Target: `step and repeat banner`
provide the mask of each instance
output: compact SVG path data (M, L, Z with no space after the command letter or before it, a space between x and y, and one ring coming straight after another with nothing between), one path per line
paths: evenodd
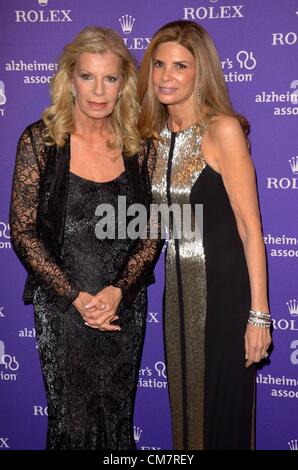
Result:
M32 306L23 306L21 298L26 274L11 248L8 215L12 175L17 141L24 127L40 118L42 110L49 104L49 83L57 68L57 59L63 47L86 25L98 25L112 28L120 33L132 54L140 61L154 32L164 23L178 19L188 19L196 21L208 30L217 45L226 81L236 110L247 116L251 124L251 145L257 176L264 235L268 258L270 302L273 319L274 348L269 362L257 371L257 448L298 450L298 294L297 290L298 232L297 216L298 176L298 0L152 0L148 2L133 0L0 0L1 39L0 44L0 344L0 449L43 449L45 445L47 410L36 345ZM150 287L146 339L139 379L134 423L135 439L139 449L172 449L166 368L164 360L162 326L163 256L156 268L157 283Z

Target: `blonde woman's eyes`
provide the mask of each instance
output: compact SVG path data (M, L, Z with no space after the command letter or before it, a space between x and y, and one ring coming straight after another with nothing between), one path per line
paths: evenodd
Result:
M84 80L90 80L91 78L91 76L90 75L86 73L82 73L81 75L80 73L80 78L82 78Z
M115 83L118 79L118 77L112 76L107 76L106 79L109 83Z

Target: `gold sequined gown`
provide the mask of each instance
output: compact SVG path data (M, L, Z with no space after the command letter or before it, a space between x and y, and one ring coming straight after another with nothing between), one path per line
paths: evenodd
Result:
M195 221L200 212L195 213L196 204L203 206L203 235L194 237L182 227L180 239L175 216L170 216L167 229L168 235L166 254L166 265L164 307L165 350L169 388L174 448L183 450L192 449L248 449L252 447L252 431L255 373L254 367L245 368L244 336L250 305L250 293L248 273L242 243L238 233L235 218L221 176L206 163L201 152L201 142L206 126L197 124L180 132L172 132L167 128L162 129L153 181L153 196L157 204L177 205L181 210L184 204L191 205L191 216ZM173 237L174 228L179 236Z

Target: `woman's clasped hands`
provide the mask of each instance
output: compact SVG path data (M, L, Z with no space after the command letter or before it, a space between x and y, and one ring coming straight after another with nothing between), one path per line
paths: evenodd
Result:
M120 302L122 298L122 294L121 289L113 286L107 286L97 293L96 295L92 295L87 292L81 291L73 303L74 307L78 310L85 323L88 327L102 331L107 331L112 332L121 330L120 326L112 323L120 318L117 313Z

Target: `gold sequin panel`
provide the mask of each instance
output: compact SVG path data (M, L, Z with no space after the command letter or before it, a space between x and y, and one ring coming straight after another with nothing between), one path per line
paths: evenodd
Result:
M173 227L168 226L169 236L166 254L166 283L164 320L167 366L172 416L173 437L175 449L202 449L203 443L204 372L204 339L206 304L206 279L203 240L191 239L182 231L181 239L174 241L173 236ZM181 209L184 204L189 204L191 188L200 175L206 164L201 153L201 142L204 128L197 124L183 131L172 134L166 127L161 134L162 141L159 145L155 172L153 179L153 196L156 203L177 204ZM167 176L169 156L172 160L172 165L170 179L170 202L167 193Z

